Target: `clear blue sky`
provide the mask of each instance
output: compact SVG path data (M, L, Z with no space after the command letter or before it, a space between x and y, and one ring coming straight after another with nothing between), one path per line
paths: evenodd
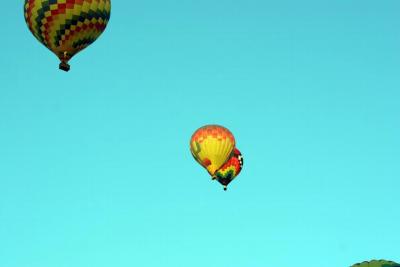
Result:
M23 16L23 1L3 1L0 58L0 267L107 267L111 266L178 267L345 267L360 261L381 258L400 261L399 199L400 175L400 2L396 0L380 1L361 0L313 1L282 0L122 1L113 0L111 20L106 31L97 42L74 58L69 73L59 71L56 57L37 42L26 27ZM221 124L232 130L245 159L244 170L225 193L194 160L189 151L189 137L198 127L211 123Z

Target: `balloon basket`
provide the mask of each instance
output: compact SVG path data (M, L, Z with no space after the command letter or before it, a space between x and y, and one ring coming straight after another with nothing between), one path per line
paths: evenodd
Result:
M64 71L67 72L70 70L70 66L69 64L65 62L61 62L59 65L59 69Z

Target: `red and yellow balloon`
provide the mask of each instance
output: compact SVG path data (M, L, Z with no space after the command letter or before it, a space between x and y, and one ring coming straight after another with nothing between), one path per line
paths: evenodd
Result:
M233 154L230 158L220 169L216 171L215 176L218 182L223 185L225 191L227 188L228 184L232 181L238 176L242 169L243 165L243 158L240 151L239 150L235 148L233 152Z
M242 168L243 160L239 150L235 148L236 142L232 133L225 127L218 125L206 125L195 131L190 140L190 151L197 162L208 171L214 181L216 179L222 184L226 190L227 186L240 172Z

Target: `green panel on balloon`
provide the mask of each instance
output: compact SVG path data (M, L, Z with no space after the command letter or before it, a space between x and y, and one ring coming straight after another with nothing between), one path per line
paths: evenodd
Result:
M379 260L375 260L368 262L364 262L353 265L352 267L400 267L400 264L391 261Z

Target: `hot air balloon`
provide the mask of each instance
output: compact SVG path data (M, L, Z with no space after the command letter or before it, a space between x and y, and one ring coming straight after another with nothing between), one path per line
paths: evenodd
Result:
M25 0L24 10L26 23L33 35L59 58L61 62L59 68L65 71L69 71L70 67L68 61L76 54L94 42L101 34L105 29L110 18L111 3L110 0Z
M227 187L230 182L237 176L238 176L242 169L243 165L243 158L239 150L235 148L231 157L221 168L216 171L215 175L214 175L219 183L223 185L225 192L227 189Z
M381 260L375 260L367 262L367 261L353 265L352 267L400 267L400 264L391 261Z
M215 173L231 156L235 146L235 141L234 137L231 132L227 129L221 126L217 125L207 125L197 130L192 136L190 142L190 149L192 154L196 161L206 169L212 177L215 180Z

